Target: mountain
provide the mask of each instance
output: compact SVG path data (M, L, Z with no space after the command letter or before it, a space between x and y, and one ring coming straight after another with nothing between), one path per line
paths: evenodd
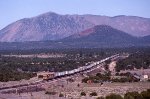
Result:
M149 41L150 36L140 37L135 37L124 32L114 28L110 26L104 25L98 25L91 28L87 29L83 31L72 35L68 37L64 38L60 40L54 41L42 41L18 42L1 42L0 45L0 50L8 50L12 49L14 50L21 49L25 50L26 49L56 49L73 48L116 48L133 47L150 46L150 39Z
M98 46L111 46L109 47L118 46L133 46L137 44L138 40L138 38L130 35L124 32L111 27L112 26L102 25L99 25L95 26L91 28L76 34L72 35L61 40L60 41L64 42L68 42L77 43L78 45L80 44L87 43L89 44L85 46L88 46L92 44L93 46L93 43L95 47Z
M139 37L150 35L150 18L145 18L134 16L126 16L122 15L113 17L103 16L99 16L87 15L85 16L84 16L86 20L87 20L95 25L104 25L102 24L108 25L112 27L125 32L131 35Z
M6 27L0 31L0 41L3 42L14 42L31 41L55 40L63 38L73 34L74 33L78 32L90 27L93 24L89 23L86 23L88 22L83 19L75 19L67 15L59 15L55 13L50 12L50 13L43 14L36 17L30 18L22 19L11 24Z
M150 45L150 35L146 36L140 38L140 42L146 44Z
M133 36L141 37L144 36L150 35L150 20L149 18L145 18L133 16L118 16L112 17L96 15L88 15L90 14L84 15L63 15L57 14L53 12L47 12L49 13L42 14L38 16L35 17L22 19L15 22L7 26L1 30L0 31L0 42L15 42L34 41L40 41L53 40L53 41L62 39L70 36L74 34L80 33L80 32L88 29L94 27L92 26L101 25L108 25L112 27L127 33Z

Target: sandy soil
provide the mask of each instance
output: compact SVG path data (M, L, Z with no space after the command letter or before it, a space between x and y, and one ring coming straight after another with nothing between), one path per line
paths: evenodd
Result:
M129 91L138 91L140 92L147 89L150 89L150 82L145 82L127 83L110 83L106 82L102 85L98 84L89 84L81 83L82 76L81 75L77 75L75 76L68 77L58 80L54 80L50 82L48 82L42 85L42 87L46 89L47 91L56 92L56 94L54 95L49 95L45 94L45 91L24 93L18 94L0 94L1 99L94 99L99 96L104 96L109 94L112 93L116 93L122 95ZM98 96L92 97L91 97L88 95L92 92L97 92L98 94ZM76 81L74 82L69 82L65 80L69 78L72 78ZM86 96L82 96L81 98L80 94L82 91L86 93ZM65 96L62 98L60 98L59 95L61 93ZM78 85L79 83L79 87Z

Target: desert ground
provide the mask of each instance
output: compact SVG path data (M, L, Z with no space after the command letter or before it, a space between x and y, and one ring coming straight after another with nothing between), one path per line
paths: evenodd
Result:
M150 89L150 82L143 82L125 83L115 83L105 82L101 85L100 83L92 83L86 84L88 83L82 83L81 80L83 77L82 75L78 74L77 75L55 80L47 82L44 83L37 87L41 87L46 89L42 91L41 91L18 93L10 93L8 94L0 93L0 99L96 99L96 97L103 96L105 96L111 93L115 93L118 94L123 95L127 92L132 91L136 91L140 92L146 90L146 89ZM92 97L89 94L92 92L95 92L99 95ZM53 95L45 94L46 91L53 92L57 92ZM70 82L66 80L69 78L75 79L74 80L74 82ZM80 94L81 92L85 92L86 94L86 96L81 96ZM59 95L60 93L64 95L63 97L59 97Z

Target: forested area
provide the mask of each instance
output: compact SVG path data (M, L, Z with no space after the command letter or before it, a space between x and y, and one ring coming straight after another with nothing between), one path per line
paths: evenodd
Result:
M134 68L139 69L143 68L144 69L150 68L150 53L148 52L138 52L131 54L128 58L121 60L120 59L117 63L116 70L118 71L128 69L133 70Z
M46 49L36 50L16 50L0 51L0 81L20 80L21 79L28 79L37 75L34 73L41 71L51 71L53 72L70 70L74 69L78 67L86 65L86 63L103 59L104 58L113 55L113 54L126 52L131 53L131 57L128 58L124 60L120 60L117 64L117 70L124 69L125 69L128 64L129 66L131 62L134 62L134 64L139 64L136 66L141 66L140 64L142 63L143 68L147 68L148 64L150 64L150 54L147 53L150 51L149 48L122 48L124 49L120 48L114 49L115 48L109 49L100 49L94 48L96 49L62 49L50 50ZM2 55L23 55L38 54L42 54L40 53L49 54L61 54L65 55L65 57L45 58L39 58L35 57L31 58L15 57L5 57ZM135 52L139 52L137 54ZM144 54L142 53L140 52L144 52ZM132 53L134 53L136 54L133 54Z
M47 71L56 72L70 70L86 65L86 63L93 61L96 61L106 57L112 54L112 53L105 52L100 50L84 50L75 49L66 51L65 50L59 51L39 51L31 53L30 51L21 51L23 52L17 51L12 51L12 53L8 52L1 52L0 59L0 81L6 81L15 80L28 79L32 77L36 76L36 72L43 71ZM2 55L9 55L13 54L18 55L29 54L27 55L34 54L40 54L40 52L42 52L45 54L63 54L66 56L64 57L46 58L28 57L25 58L21 57L6 57Z

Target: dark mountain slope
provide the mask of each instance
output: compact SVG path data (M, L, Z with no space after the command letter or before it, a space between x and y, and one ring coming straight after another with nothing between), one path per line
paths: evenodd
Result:
M145 36L138 39L140 39L140 43L145 44L146 44L150 45L150 34L149 36Z
M110 44L113 46L114 45L118 45L116 44L122 45L120 44L127 45L132 45L137 44L135 43L139 40L137 38L130 35L122 31L118 30L106 25L98 25L94 27L86 30L80 33L76 34L73 35L66 38L61 41L66 42L75 42L73 43L78 42L78 43L89 42L93 42L105 45Z

